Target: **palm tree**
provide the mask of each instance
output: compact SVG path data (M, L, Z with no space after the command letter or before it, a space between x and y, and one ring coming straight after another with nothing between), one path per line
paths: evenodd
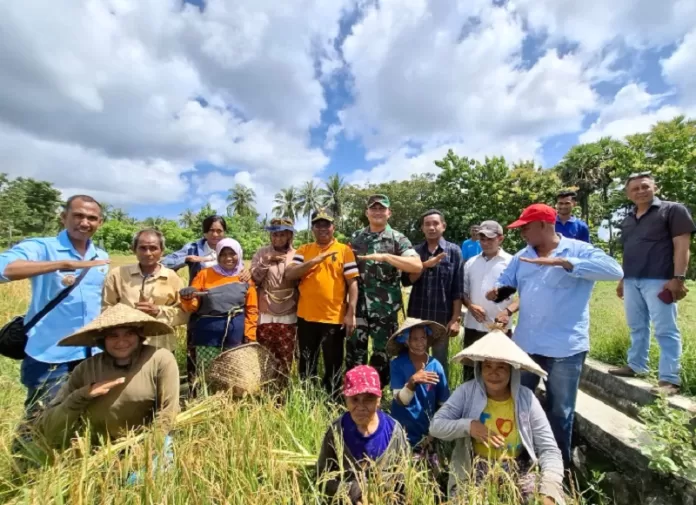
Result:
M166 218L159 216L154 217L148 217L143 220L142 224L146 227L150 228L159 229L163 224L167 222Z
M256 211L254 207L256 195L254 190L242 184L236 184L234 188L230 188L227 200L230 204L227 208L227 212L230 217L235 214L242 215L252 215L256 213Z
M301 206L301 210L302 214L307 216L308 222L308 229L311 228L311 213L320 205L320 199L319 188L315 185L314 181L307 181L302 187L299 192L299 203Z
M329 207L338 222L341 221L343 206L346 194L346 185L344 179L337 174L333 174L325 183L325 188L318 189L321 200L321 204Z
M302 206L299 200L299 194L297 188L291 185L291 187L283 189L275 195L274 202L277 204L273 207L273 211L276 216L281 216L288 217L294 221L301 211Z
M186 228L192 229L195 227L196 219L196 213L192 209L188 208L181 213L179 217L180 217L179 221L182 226Z

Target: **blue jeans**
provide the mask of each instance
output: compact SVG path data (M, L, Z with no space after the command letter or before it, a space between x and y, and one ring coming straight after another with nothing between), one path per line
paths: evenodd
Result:
M569 467L571 460L571 444L576 401L583 367L587 353L583 352L562 359L536 355L531 355L532 359L544 369L548 374L546 385L546 411L549 422L562 455L565 467ZM522 372L521 383L533 391L539 385L540 377L528 372Z
M25 408L25 416L29 418L36 414L52 401L56 396L60 388L67 380L70 373L82 360L70 362L54 364L41 362L27 355L20 365L21 383L27 387L27 395L24 406Z
M627 322L631 336L631 345L628 352L628 366L637 373L646 373L648 369L648 360L650 344L650 324L652 320L655 330L655 337L660 347L659 374L659 379L676 385L680 385L680 360L682 349L681 338L677 323L677 303L666 304L658 298L658 294L663 290L666 280L654 279L624 279L624 304Z

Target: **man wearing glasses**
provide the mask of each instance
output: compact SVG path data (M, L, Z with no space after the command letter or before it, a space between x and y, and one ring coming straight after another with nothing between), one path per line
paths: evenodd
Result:
M659 365L659 383L653 392L671 395L680 391L680 359L682 350L680 333L677 324L677 302L686 296L685 276L688 268L691 236L696 230L692 217L688 209L682 204L660 200L656 197L657 187L649 171L630 175L625 186L627 197L634 205L621 224L621 240L623 247L623 262L624 278L617 287L617 295L624 300L626 316L631 335L631 346L628 352L628 365L610 370L611 375L630 377L648 373L648 354L650 343L650 322L655 326L655 337L661 349Z

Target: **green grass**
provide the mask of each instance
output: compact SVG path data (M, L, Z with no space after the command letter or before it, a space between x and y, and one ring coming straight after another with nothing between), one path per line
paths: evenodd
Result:
M314 471L305 463L316 457L324 433L330 422L342 411L342 407L331 404L321 392L306 389L293 382L287 395L280 398L268 394L260 398L234 401L227 399L194 405L189 414L198 412L197 423L190 420L183 423L175 434L175 461L169 471L148 476L142 483L132 487L125 486L123 481L131 468L148 468L160 442L154 434L146 434L141 441L133 437L125 441L119 454L87 448L85 439L79 439L69 452L54 455L54 462L26 472L16 472L17 461L10 450L17 424L21 417L24 388L19 384L19 363L0 358L0 475L0 502L35 504L173 504L206 503L255 504L317 504ZM621 303L614 295L614 285L599 284L592 305L592 356L613 363L623 363L629 339ZM695 301L688 298L680 307L680 325L685 338L684 381L692 393L696 393L696 366L692 336L696 327ZM24 311L29 297L28 282L0 285L0 322ZM409 492L408 503L428 505L435 504L434 486L418 468L405 468ZM472 505L518 503L511 486L495 486L496 492L487 493L486 488L470 486L465 490ZM460 383L461 369L454 365L449 368L453 385ZM112 265L131 263L132 257L112 257ZM375 493L369 504L384 503L383 494ZM573 504L598 503L576 495ZM451 353L459 349L460 343L455 338L451 342ZM650 362L655 366L656 348ZM382 404L388 407L388 397Z

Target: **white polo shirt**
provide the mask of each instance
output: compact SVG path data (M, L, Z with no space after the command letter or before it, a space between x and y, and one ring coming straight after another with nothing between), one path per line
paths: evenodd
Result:
M477 322L469 310L464 323L466 328L487 332L489 330L486 325L494 322L496 316L507 308L512 302L512 297L498 304L486 299L486 293L495 288L497 280L508 265L513 257L501 248L497 255L490 259L485 258L482 253L468 260L464 268L464 290L472 304L480 306L486 311L487 319L486 324ZM508 324L508 330L512 325L512 321Z

